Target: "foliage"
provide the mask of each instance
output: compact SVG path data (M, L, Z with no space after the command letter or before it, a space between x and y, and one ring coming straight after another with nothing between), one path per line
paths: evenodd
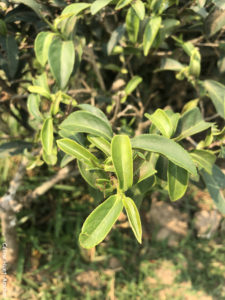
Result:
M145 194L154 189L166 190L172 202L180 199L185 193L190 181L196 183L203 180L219 210L225 214L225 200L221 191L224 187L224 175L215 162L220 155L224 159L224 149L225 87L221 82L224 71L224 45L219 35L223 33L224 19L224 9L220 1L142 1L109 0L68 3L62 0L39 2L35 0L15 0L10 2L3 0L0 24L2 106L0 120L2 138L7 140L7 144L2 143L0 147L0 155L10 155L10 145L15 150L15 141L19 137L32 145L26 152L20 143L18 148L29 160L28 168L32 169L45 163L49 166L64 166L77 158L80 173L86 182L103 193L106 200L95 208L83 224L79 240L83 247L92 248L104 239L116 221L124 207L136 239L141 243L142 233L139 209ZM165 80L164 85L169 85L172 80L183 87L187 84L194 98L181 99L181 107L168 107L167 99L155 104L150 101L160 90L160 85L156 82ZM213 74L206 71L210 64L203 47L216 48L221 54L217 69L213 66ZM134 196L139 192L139 197Z

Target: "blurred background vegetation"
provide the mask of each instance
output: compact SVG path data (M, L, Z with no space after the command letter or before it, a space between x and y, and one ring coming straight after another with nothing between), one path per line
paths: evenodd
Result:
M111 300L142 299L158 299L195 300L225 299L225 245L225 217L219 212L202 183L190 186L182 200L171 203L165 191L153 190L144 197L140 213L143 225L143 245L137 245L123 213L107 238L96 249L84 250L78 246L78 237L82 224L91 211L103 200L103 195L87 185L79 174L75 162L70 163L70 172L60 177L45 192L33 197L33 201L26 203L27 196L59 173L60 167L40 163L34 155L30 158L30 164L23 177L16 196L25 205L16 214L17 223L16 230L19 248L16 268L7 272L7 291L9 299L107 299ZM222 131L224 120L209 98L199 87L199 80L214 80L225 84L225 4L224 0L162 1L143 1L149 15L154 11L161 12L164 23L148 55L143 55L142 39L146 20L141 22L137 40L132 42L125 28L128 7L115 11L116 0L93 16L86 11L76 18L76 27L66 29L72 31L76 29L77 43L83 45L82 58L77 59L66 93L79 103L88 103L101 108L112 122L115 130L131 135L144 129L144 112L152 113L157 108L171 107L175 112L180 112L185 108L198 105L205 119L216 123L218 128ZM38 125L27 107L28 87L33 83L33 78L43 72L43 68L34 56L34 40L39 32L49 30L49 22L53 23L67 5L78 1L48 0L44 1L18 0L12 1L2 0L0 6L0 197L6 194L19 166L23 152L28 153L33 144L39 147L36 129ZM201 71L197 79L183 69L190 64L190 58L185 51L183 43L188 41L197 49L200 55ZM129 95L127 102L119 105L117 99L124 96L124 87L134 75L140 75L143 80L133 95ZM216 162L224 173L224 141L213 144L212 149L221 153ZM48 84L53 93L57 91L48 64L45 69L48 75ZM73 110L73 105L60 104L66 115ZM195 136L191 143L205 139L207 132ZM48 101L42 100L43 113L49 109ZM187 149L191 144L187 141Z

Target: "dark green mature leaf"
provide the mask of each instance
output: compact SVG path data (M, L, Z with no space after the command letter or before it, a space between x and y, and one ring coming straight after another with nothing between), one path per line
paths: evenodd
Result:
M197 150L193 150L190 154L193 160L198 166L199 168L203 168L207 173L212 174L212 169L214 162L215 164L216 157L213 153L207 150L201 150L195 149Z
M132 186L133 182L133 167L132 150L130 140L128 136L124 135L117 135L113 137L111 145L112 160L116 173L119 183L119 187L124 191L125 191Z
M69 115L60 125L60 129L64 129L73 131L78 132L83 132L92 134L98 136L103 137L110 141L113 135L111 126L110 126L109 122L107 122L100 117L89 112L85 111L78 111Z
M41 132L41 139L42 145L46 154L49 155L53 154L52 153L53 147L54 136L53 135L53 119L50 117L44 121L44 123Z
M225 200L224 195L222 190L225 189L225 176L218 166L214 165L213 166L212 171L212 175L209 174L203 170L202 169L201 174L208 190L215 204L219 211L223 214L225 214Z
M179 120L176 133L176 137L175 140L178 141L195 134L205 130L212 126L212 124L204 121L201 113L199 109L200 108L195 107L194 108L187 111L183 114Z
M128 196L133 198L137 207L140 208L140 206L143 200L146 195L153 187L155 183L155 176L151 176L140 182L132 186L132 188L128 190L127 195Z
M188 184L188 173L185 169L181 168L170 161L169 160L167 172L168 184L169 195L171 200L174 201L178 200L179 199L185 194Z
M30 149L32 146L32 144L24 141L22 140L15 140L17 141L13 141L0 144L0 159L4 159L10 156L18 155L23 153L25 149Z
M107 235L118 218L123 208L122 195L113 195L106 200L93 211L84 222L79 239L81 246L88 249L93 247L100 243Z
M79 170L82 176L87 183L95 189L98 189L97 183L96 185L98 179L109 179L107 173L101 170L90 170L90 166L81 161L78 161L78 164Z
M198 174L195 172L197 172L191 157L187 151L177 143L165 137L153 134L143 134L141 135L136 137L131 140L132 147L136 149L142 149L147 151L159 153L167 157L170 161L184 169L193 174Z
M204 80L204 85L215 107L218 114L225 119L225 86L222 84L216 81L212 80L206 80L205 82Z
M14 0L11 2L17 3L21 3L29 7L30 7L41 19L43 15L43 11L46 11L46 6L34 0Z
M66 153L84 162L90 166L93 166L93 162L95 164L98 164L98 159L90 152L84 147L78 143L73 140L65 138L63 139L57 140L57 144L60 149Z
M132 6L140 20L143 20L145 16L145 7L144 3L140 0L136 0L130 4L132 5Z
M146 113L145 115L157 128L164 136L169 138L172 136L173 132L173 125L169 117L165 111L161 109L157 109L154 113L150 115L151 114Z
M94 1L91 5L91 14L94 15L99 11L106 6L111 2L113 1L111 0L98 0Z
M91 4L89 3L75 3L71 4L67 6L66 7L62 12L61 14L62 16L64 15L68 15L70 16L75 15L75 16L79 14L81 12L87 8L91 6Z
M48 59L50 66L51 71L58 84L61 89L65 88L69 80L71 74L73 70L75 59L75 52L74 45L72 41L62 41L61 39L57 38L50 43L48 54Z
M18 68L19 58L19 53L17 43L13 35L8 35L4 36L0 36L0 46L1 50L0 61L0 67L5 71L6 75L10 80L14 78L16 74Z
M128 10L126 17L126 30L128 34L129 39L132 43L136 43L137 41L138 36L139 28L140 21L139 18L132 7Z
M27 107L29 112L36 120L41 121L43 120L43 118L42 114L41 114L39 109L40 99L39 95L34 94L30 94L27 101Z
M45 65L48 59L48 53L49 47L55 34L51 32L49 32L41 31L37 36L34 43L34 49L36 57L39 63L43 66Z
M144 33L143 39L143 43L144 55L147 56L152 45L155 39L160 27L161 23L162 20L160 16L153 16L149 21L146 26Z
M140 216L137 208L134 202L131 198L123 196L123 202L128 218L130 225L137 240L141 245L142 242L142 228Z

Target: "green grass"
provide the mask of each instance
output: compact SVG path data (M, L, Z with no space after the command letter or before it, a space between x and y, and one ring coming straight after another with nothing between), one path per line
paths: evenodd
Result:
M186 238L181 241L178 247L172 248L168 247L167 242L157 242L153 236L148 240L144 240L142 245L138 244L134 238L130 228L117 228L113 230L102 244L97 246L94 261L88 261L87 253L80 249L78 243L78 237L82 224L86 217L96 205L94 198L99 197L90 190L92 197L85 193L86 187L78 180L75 185L68 183L65 190L61 186L51 190L28 209L22 211L18 216L19 225L18 232L20 243L20 253L17 271L17 279L22 291L20 300L33 299L49 300L54 299L60 300L79 299L110 299L110 294L114 294L118 300L137 299L144 300L162 299L163 295L169 300L181 300L184 294L201 299L207 296L212 296L204 299L225 299L225 290L224 286L225 278L225 250L224 241L220 234L210 240L197 239L191 225ZM112 264L113 259L117 264L115 271ZM29 180L25 185L29 186ZM74 187L68 189L68 185Z

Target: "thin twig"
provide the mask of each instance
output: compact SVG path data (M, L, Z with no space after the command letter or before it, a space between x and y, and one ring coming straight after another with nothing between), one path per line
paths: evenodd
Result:
M103 91L106 91L106 87L102 76L96 61L94 52L92 47L86 47L85 52L83 52L87 55L83 57L85 58L84 59L91 63L93 65L94 71L96 75L100 86Z
M210 121L220 116L218 113L215 114L209 117L205 117L205 121Z
M150 126L151 122L152 121L148 120L144 122L140 122L138 125L138 127L135 132L135 136L137 136L143 133L144 130L149 126Z
M121 104L120 101L121 99L120 94L117 94L114 98L115 102L114 107L115 105L114 113L112 119L111 118L110 122L113 127L118 117L118 112L119 114Z

